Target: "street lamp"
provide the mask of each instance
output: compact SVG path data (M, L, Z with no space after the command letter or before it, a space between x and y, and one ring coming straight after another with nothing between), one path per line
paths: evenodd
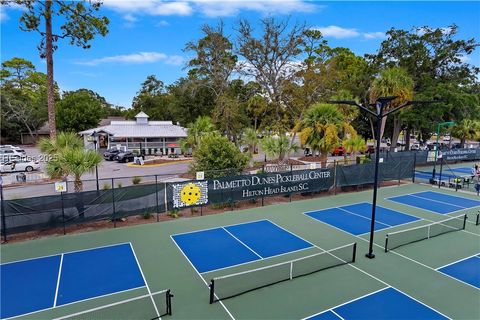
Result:
M94 130L92 134L91 133L91 137L93 137L93 141L95 150L97 153L97 143L98 143L97 139L98 137L98 133ZM99 187L98 170L98 166L96 165L95 164L96 181L96 187L97 191L99 191Z
M451 126L455 124L455 122L451 121L447 121L449 122L441 122L437 124L437 132L435 149L435 156L434 165L432 173L432 178L431 183L433 184L435 178L436 172L436 165L438 156L440 128L444 126L446 127Z
M397 98L396 96L389 96L385 97L379 97L374 103L367 106L362 105L354 101L345 100L337 101L330 101L327 103L336 104L343 104L356 106L368 113L376 118L375 139L376 137L375 160L374 183L372 206L369 246L369 250L365 257L372 259L376 256L373 252L373 247L376 207L377 198L378 180L379 163L380 145L380 131L382 119L395 112L407 106L421 103L421 104L438 102L437 100L433 101L407 101L400 105L388 111L384 112L384 108L393 100ZM376 107L373 111L368 107Z

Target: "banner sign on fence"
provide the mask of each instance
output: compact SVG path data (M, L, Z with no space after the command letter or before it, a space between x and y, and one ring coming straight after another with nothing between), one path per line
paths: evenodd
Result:
M192 181L188 182L171 184L168 192L168 196L174 208L180 208L190 206L196 206L211 203L224 203L255 198L315 191L326 190L332 187L334 182L333 171L330 169L316 169L314 170L302 170L286 172L275 172L249 175L230 176L202 181Z
M460 160L473 160L477 159L477 150L475 149L453 149L449 150L445 150L441 151L443 159L447 161Z

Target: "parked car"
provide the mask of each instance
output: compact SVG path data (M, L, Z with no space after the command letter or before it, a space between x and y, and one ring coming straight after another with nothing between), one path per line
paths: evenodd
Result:
M38 162L39 161L32 161L20 159L16 160L13 160L4 162L0 166L0 172L4 173L7 172L12 172L23 171L30 172L34 170L39 170L40 166Z
M121 152L117 154L114 158L115 161L120 162L128 163L129 162L134 161L135 155L133 152L129 151L124 151L126 152Z
M113 161L116 155L117 155L122 152L121 150L114 148L113 148L106 150L103 154L104 159L108 161Z
M16 159L17 158L21 158L26 156L26 152L22 149L15 149L5 148L1 148L0 151L0 162L4 162L10 160Z
M345 148L346 147L341 146L337 147L333 150L332 155L333 156L343 156L345 153L346 152Z

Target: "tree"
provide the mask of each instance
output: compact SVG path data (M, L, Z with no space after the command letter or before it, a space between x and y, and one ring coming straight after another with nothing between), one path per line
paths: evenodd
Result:
M154 75L149 75L146 80L142 84L141 88L133 99L132 108L127 111L127 117L132 118L141 111L147 113L151 119L158 120L174 120L173 113L169 104L171 100L162 81L158 80Z
M480 122L477 120L469 119L465 119L462 121L454 125L451 130L451 135L455 137L460 139L461 147L464 148L465 142L468 139L480 139Z
M2 63L1 76L1 100L2 136L14 141L20 140L20 134L26 131L35 139L36 132L44 123L47 118L47 75L35 71L35 68L31 62L22 58L15 57ZM55 98L59 100L58 89L56 85L55 90Z
M238 32L236 52L246 60L239 65L239 72L244 76L254 78L262 88L269 100L274 118L274 124L279 132L285 132L291 128L288 110L286 110L287 99L285 90L288 83L293 80L298 67L297 60L302 51L301 47L304 37L305 26L299 24L289 25L288 20L278 21L271 17L261 19L262 31L259 37L255 37L255 31L251 25L247 20L240 20L238 28Z
M365 140L359 135L358 135L347 138L343 141L343 145L345 148L345 160L348 153L350 153L352 160L354 159L358 152L362 152L366 151L367 148Z
M397 97L395 100L391 101L385 111L392 109L409 100L412 100L413 96L414 83L412 79L404 69L395 67L393 68L385 69L380 74L380 76L373 81L370 93L371 102L374 103L379 97L393 96ZM390 148L392 152L396 146L401 129L402 122L399 114L393 114L393 131ZM385 128L387 117L384 117L381 124L380 137L375 137L378 139L382 139Z
M268 104L264 97L258 94L254 95L254 96L250 97L248 101L247 102L247 111L254 119L254 129L257 130L259 126L258 125L258 121L260 117L264 115L267 111Z
M233 54L233 46L229 39L224 34L222 21L215 27L203 25L201 29L204 36L197 42L188 42L184 50L192 52L197 55L188 62L190 69L189 73L196 76L197 78L207 80L204 84L209 86L214 92L217 98L223 95L224 91L228 88L229 79L235 69L237 61L237 56Z
M180 143L182 151L185 152L190 149L194 151L199 147L201 140L202 136L214 132L215 128L212 122L210 117L206 116L202 116L204 117L199 117L192 123L188 126L187 131L187 137L180 140Z
M47 162L46 171L51 178L58 178L67 179L68 176L74 176L74 186L75 192L82 192L82 182L81 178L84 173L92 172L95 167L102 162L102 158L100 154L93 150L85 150L83 147L83 141L74 133L65 133L61 132L55 139L48 139L44 138L39 141L38 146L41 152L45 153L51 156L49 161Z
M322 167L325 167L327 161L328 153L341 144L342 139L349 136L354 138L357 134L353 127L347 122L342 114L335 105L327 104L315 104L307 110L304 117L298 125L297 124L296 130L300 132L299 134L302 145L308 145L314 152L319 150Z
M257 144L259 143L259 139L257 135L257 131L253 128L248 127L244 131L241 140L242 144L246 145L248 147L248 151L250 159L251 161L253 158L253 156L255 152Z
M56 134L55 107L55 91L53 69L53 53L57 48L56 42L60 39L68 39L70 44L85 48L90 48L89 42L98 34L105 36L108 31L107 27L109 23L108 17L97 17L96 14L100 8L102 3L99 1L72 1L72 2L56 0L39 1L31 0L1 0L1 4L14 4L22 6L25 9L20 18L20 29L23 31L37 31L41 36L41 40L38 46L41 58L46 58L47 68L47 86L48 118L51 138L55 138ZM60 27L54 29L54 24L53 17L59 16ZM43 23L44 29L40 30Z
M212 178L241 173L247 165L248 161L248 157L244 154L231 142L227 138L216 133L210 133L201 137L201 142L198 147L193 153L194 162L192 166L192 170L197 171L204 171L206 178Z
M102 118L107 116L108 111L107 106L103 104L101 100L89 91L84 89L81 89L76 91L66 92L63 97L63 98L58 104L56 112L58 127L61 131L77 132L89 129L97 126L99 122Z
M263 152L268 156L277 158L278 162L281 163L285 162L285 158L289 155L289 153L298 149L296 145L291 143L288 138L284 135L280 135L278 136L265 136L260 142Z

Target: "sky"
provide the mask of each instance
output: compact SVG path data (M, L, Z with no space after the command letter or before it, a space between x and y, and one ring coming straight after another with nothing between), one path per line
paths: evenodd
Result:
M158 0L105 0L100 13L110 18L109 33L104 37L98 36L92 41L90 50L69 45L67 40L60 40L58 49L54 55L54 77L61 90L68 91L87 88L97 92L111 103L129 108L133 98L148 75L154 75L166 84L170 84L186 74L185 64L193 54L183 50L187 42L198 40L201 36L200 27L205 24L216 25L221 19L224 23L227 36L235 37L235 26L240 19L247 19L255 26L262 17L271 16L296 22L305 22L309 27L321 30L329 45L347 47L357 54L375 53L385 38L385 32L392 28L409 30L413 27L429 26L445 28L452 24L459 26L458 39L474 38L480 42L480 2L416 2L410 1L400 2L384 1L366 2L362 1L348 2L338 1L332 2L292 0L287 1L275 0L252 1L246 0L187 0L179 2ZM38 71L46 72L46 62L39 57L37 46L41 37L36 33L20 31L19 18L22 13L21 8L0 6L0 53L2 62L18 56L32 61ZM464 60L480 67L480 50L478 49Z

